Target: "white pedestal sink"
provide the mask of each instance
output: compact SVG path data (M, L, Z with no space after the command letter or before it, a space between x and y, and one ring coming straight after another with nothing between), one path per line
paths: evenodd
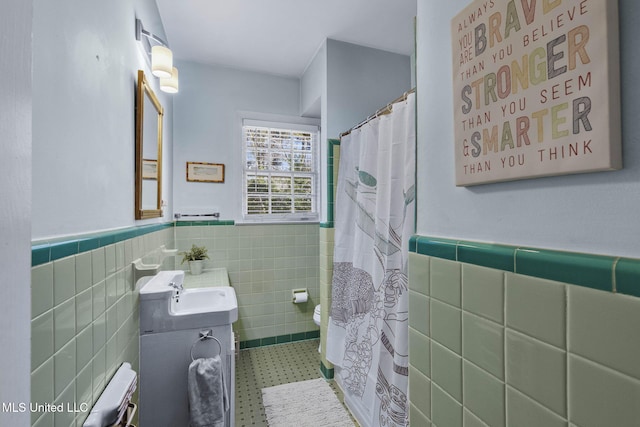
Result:
M145 281L140 290L140 426L171 427L189 425L187 374L195 350L198 357L215 357L219 353L225 367L225 383L231 406L225 415L225 427L234 427L235 348L231 324L238 319L238 307L235 291L231 286L197 287L182 288L185 276L184 271L163 271L150 278L140 279ZM214 338L220 345L211 345L212 340L200 341L203 333Z
M170 306L170 313L177 316L182 316L208 312L217 313L230 313L237 308L237 304L233 288L213 287L207 288L196 288L183 290L178 297L172 298Z
M216 326L230 324L236 321L238 317L238 308L235 290L229 286L180 289L184 281L184 271L164 271L159 273L143 286L140 291L140 328L141 334Z

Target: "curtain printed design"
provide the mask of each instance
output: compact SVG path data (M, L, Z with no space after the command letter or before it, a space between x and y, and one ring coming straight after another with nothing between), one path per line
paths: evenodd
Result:
M414 230L415 176L415 94L410 94L405 101L393 105L393 113L376 118L342 139L336 201L335 241L331 307L327 341L327 357L336 367L336 375L345 392L345 398L362 425L403 426L408 424L407 380L408 376L408 243Z

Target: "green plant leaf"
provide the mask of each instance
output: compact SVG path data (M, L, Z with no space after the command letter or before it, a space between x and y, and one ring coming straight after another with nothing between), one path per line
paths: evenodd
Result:
M196 246L194 243L189 251L185 251L180 253L183 257L181 264L183 264L188 261L195 261L199 260L210 259L207 253L208 249L203 246Z

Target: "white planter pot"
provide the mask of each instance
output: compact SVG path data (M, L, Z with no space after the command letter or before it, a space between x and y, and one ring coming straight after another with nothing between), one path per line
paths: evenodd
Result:
M189 265L191 274L194 275L198 275L202 273L203 265L203 261L201 260L198 260L194 261L189 261Z

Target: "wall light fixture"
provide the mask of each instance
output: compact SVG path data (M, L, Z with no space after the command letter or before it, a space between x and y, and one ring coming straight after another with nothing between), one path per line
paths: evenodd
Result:
M136 37L136 41L140 41L151 66L152 74L160 79L160 89L165 92L170 93L174 93L178 92L178 72L177 68L173 66L173 55L167 44L164 40L150 32L145 30L140 19L136 19L135 23Z
M172 72L169 77L165 78L160 78L160 89L165 92L170 93L177 93L179 89L178 72L177 68L173 67Z

